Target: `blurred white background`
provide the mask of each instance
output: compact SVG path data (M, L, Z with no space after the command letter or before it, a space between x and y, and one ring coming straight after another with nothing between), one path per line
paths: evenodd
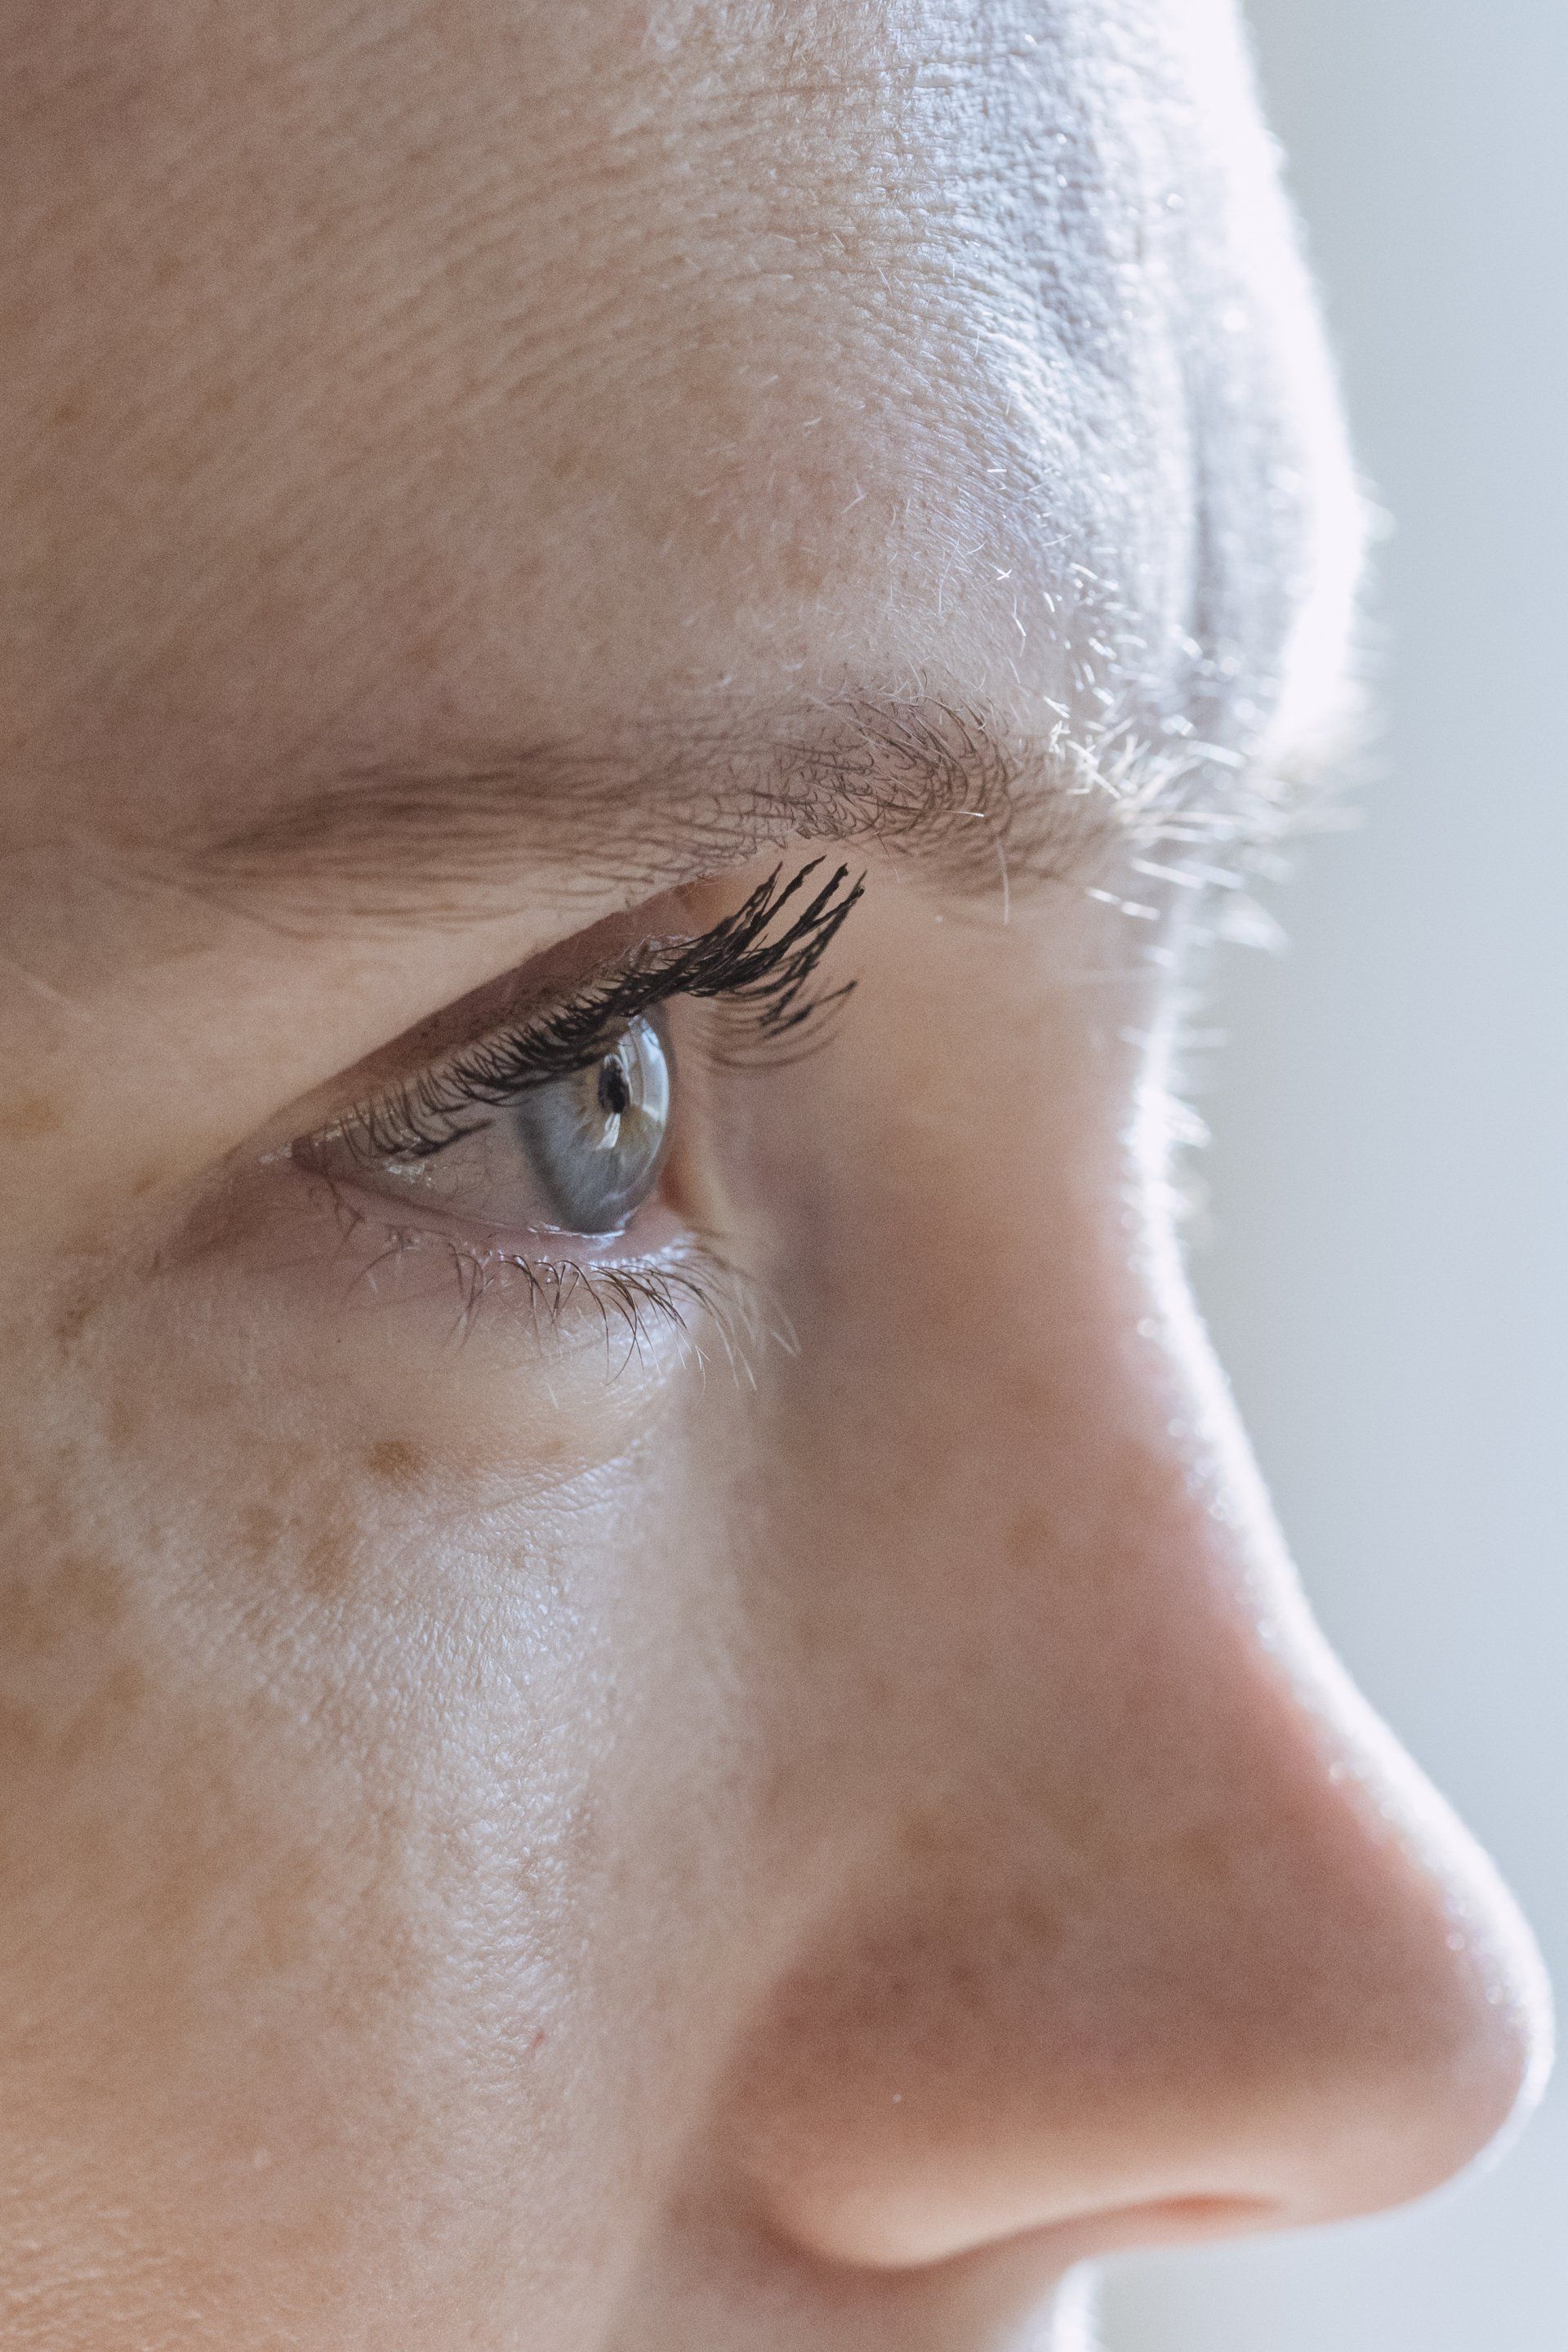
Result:
M1497 1855L1535 1921L1562 1993L1568 1989L1568 4L1550 0L1252 0L1261 72L1327 301L1363 466L1398 525L1382 562L1386 730L1361 832L1312 847L1281 907L1294 946L1278 964L1228 951L1220 1008L1233 1041L1202 1106L1217 1137L1208 1171L1217 1233L1197 1263L1200 1287L1319 1612L1373 1697ZM1399 2217L1238 2251L1142 2259L1109 2275L1100 2320L1107 2352L1560 2352L1568 2340L1568 2084L1558 2082L1531 2133L1497 2169Z

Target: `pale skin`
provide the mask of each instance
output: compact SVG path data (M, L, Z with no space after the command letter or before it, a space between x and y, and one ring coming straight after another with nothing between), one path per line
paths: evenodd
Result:
M1217 0L446 0L435 5L12 3L5 11L0 857L0 2186L5 2339L19 2350L990 2352L1046 2316L1073 2265L1118 2246L1300 2225L1419 2195L1487 2147L1539 2085L1548 2028L1534 1949L1491 1869L1349 1687L1314 1633L1183 1287L1162 1113L1184 950L1304 742L1332 721L1357 551L1350 467L1229 15ZM621 1218L581 1239L510 1126L500 1189L353 1121L477 1039L695 940L814 857L850 908L812 984L853 988L794 1055L734 1004L677 992L644 1050L679 1072L664 1164Z

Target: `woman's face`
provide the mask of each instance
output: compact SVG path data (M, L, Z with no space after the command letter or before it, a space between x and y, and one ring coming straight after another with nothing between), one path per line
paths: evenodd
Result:
M1540 2070L1542 1999L1530 1945L1488 1867L1346 1685L1310 1624L1175 1263L1167 1097L1185 953L1282 808L1281 773L1329 706L1354 557L1352 498L1308 310L1222 0L443 0L442 6L12 0L5 12L0 1034L5 1423L0 1445L0 2268L14 2346L429 2352L983 2352L1096 2251L1325 2219L1420 2192L1487 2143Z

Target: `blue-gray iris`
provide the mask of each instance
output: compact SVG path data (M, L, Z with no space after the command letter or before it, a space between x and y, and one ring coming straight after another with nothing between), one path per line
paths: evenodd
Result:
M666 1045L651 1020L638 1016L600 1057L578 1071L529 1089L505 1114L527 1152L552 1223L565 1231L584 1234L614 1234L626 1226L653 1189L664 1157L672 1110L673 1066Z

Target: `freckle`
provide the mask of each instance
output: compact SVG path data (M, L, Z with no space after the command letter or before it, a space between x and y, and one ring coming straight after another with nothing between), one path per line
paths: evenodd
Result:
M123 1580L118 1568L109 1560L68 1554L42 1573L21 1574L0 1587L0 1644L9 1655L37 1658L55 1654L85 1627L100 1631L117 1625L124 1616Z
M373 1475L395 1487L405 1487L417 1479L424 1466L419 1450L405 1439L389 1438L374 1442L366 1449L365 1463Z
M79 1293L62 1308L56 1320L54 1328L55 1337L62 1351L68 1354L74 1350L92 1315L92 1302L89 1297Z
M37 1140L58 1132L64 1121L58 1108L41 1097L28 1097L11 1104L0 1105L0 1138L17 1142Z

